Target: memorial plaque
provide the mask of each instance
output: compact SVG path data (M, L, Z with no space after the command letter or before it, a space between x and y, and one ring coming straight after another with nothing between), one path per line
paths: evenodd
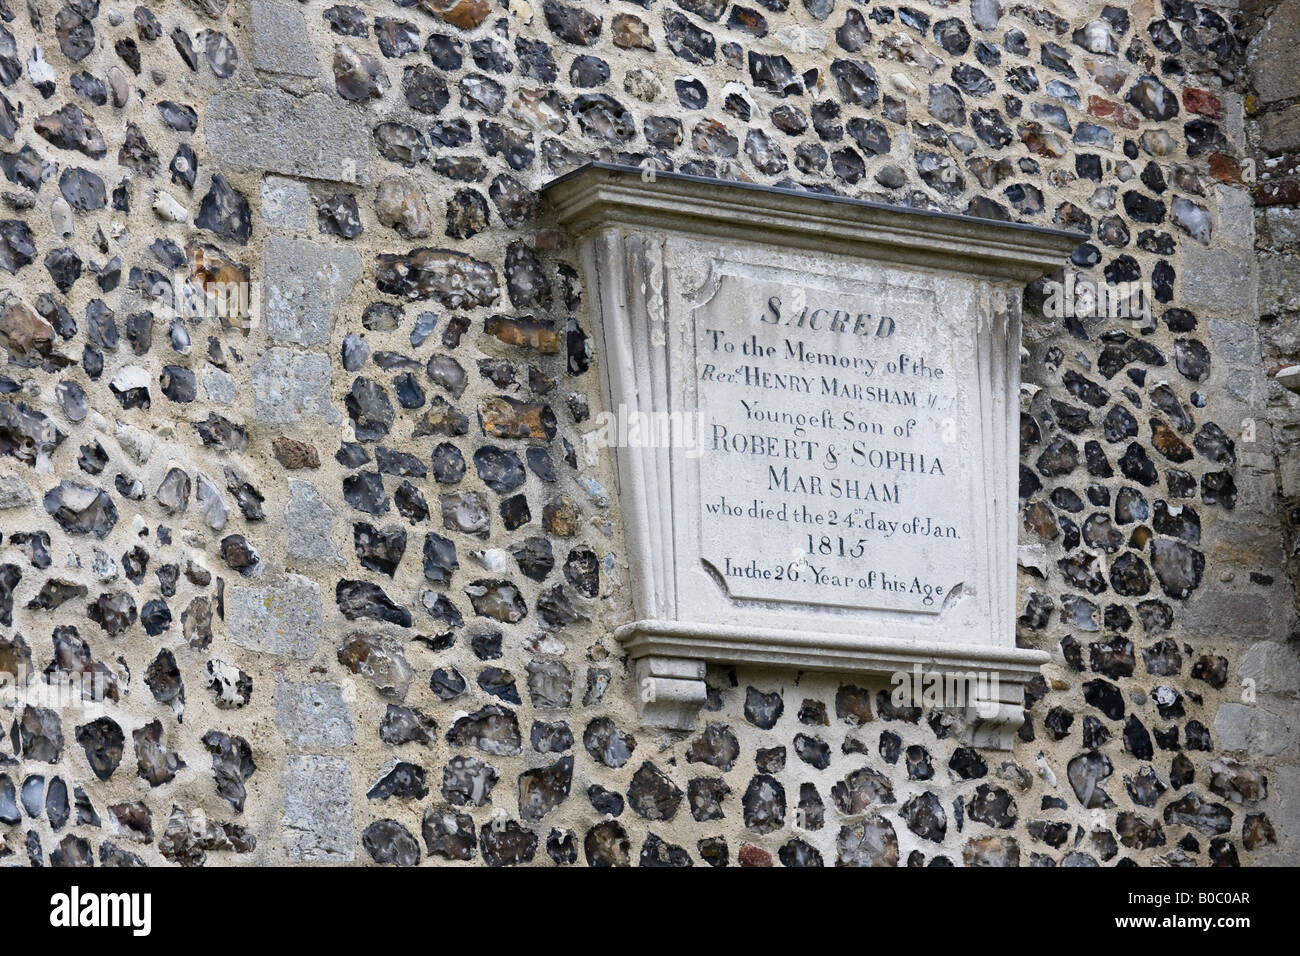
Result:
M971 456L973 348L961 349L943 324L933 288L847 279L828 281L774 266L757 277L719 262L717 292L694 312L696 398L704 423L701 445L700 555L733 598L936 615L976 558L977 526L972 516L979 494Z
M1014 647L1019 399L1019 300L1025 283L1061 264L1079 238L1062 232L669 175L593 164L546 188L552 214L579 245L608 414L637 424L612 443L632 594L627 619L615 632L637 664L643 720L658 725L690 727L704 695L704 665L708 660L887 675L920 666L993 675L1002 682L1000 713L983 721L986 745L1004 744L1021 720L1021 689L1046 655Z

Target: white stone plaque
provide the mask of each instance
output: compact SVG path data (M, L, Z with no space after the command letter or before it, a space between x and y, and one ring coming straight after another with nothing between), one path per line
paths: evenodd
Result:
M643 720L660 725L690 727L703 696L703 663L714 661L884 674L922 667L997 675L1001 711L978 720L986 744L1004 743L1020 722L1022 688L1046 655L1014 647L1020 296L1024 283L1060 264L1079 239L1066 233L662 174L648 180L637 170L591 165L547 187L552 213L579 244L609 410L642 426L614 448L633 592L631 618L615 632L637 664Z
M943 323L932 287L810 275L781 266L755 271L719 260L711 298L693 311L695 400L704 420L700 460L699 554L729 595L740 600L936 615L961 586L962 569L974 566L978 534L970 505L978 491L970 444L974 415L969 390L961 387L975 372Z

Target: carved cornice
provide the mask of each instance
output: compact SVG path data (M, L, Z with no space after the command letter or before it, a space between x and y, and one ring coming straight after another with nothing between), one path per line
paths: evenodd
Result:
M549 183L542 191L548 206L548 219L562 226L575 239L608 224L763 244L875 259L994 278L1028 282L1063 266L1063 259L1088 237L1081 233L928 210L920 210L840 196L656 171L652 174L636 167L592 162Z

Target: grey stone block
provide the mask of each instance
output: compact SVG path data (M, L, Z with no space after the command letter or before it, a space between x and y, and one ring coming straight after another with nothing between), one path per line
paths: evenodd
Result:
M276 727L287 743L295 747L328 749L349 746L355 739L355 728L352 716L339 686L328 683L297 683L282 681L275 686Z
M1257 407L1259 387L1262 383L1259 372L1253 369L1232 369L1227 374L1224 384L1225 394L1236 400L1240 405L1239 412L1244 417L1249 410ZM1233 413L1226 410L1219 412L1220 416Z
M1293 646L1276 642L1261 642L1251 647L1244 656L1241 666L1241 677L1254 681L1258 693L1289 695L1296 693L1300 686L1300 654Z
M1293 105L1283 109L1263 114L1256 121L1256 138L1265 151L1279 153L1300 148L1300 105Z
M1179 273L1184 297L1192 308L1212 312L1245 314L1253 311L1255 290L1249 257L1217 248L1209 248L1194 244L1187 244L1184 249L1184 265Z
M354 857L354 838L352 817L351 772L349 761L342 757L310 755L291 755L286 758L283 780L284 807L281 838L287 856L294 862L350 862Z
M1291 719L1262 707L1235 703L1225 703L1220 706L1214 722L1214 740L1221 751L1239 751L1258 756L1275 756L1286 750L1293 740L1298 727L1293 714Z
M266 309L268 333L276 342L290 342L302 345L322 345L329 343L334 312L343 298L347 296L361 275L362 269L359 256L350 250L333 249L310 241L269 236L264 243L264 260L267 280Z
M257 69L298 76L315 77L319 71L317 61L309 43L306 20L296 5L278 0L252 0L251 6L252 60Z
M1284 623L1271 605L1257 594L1207 590L1202 588L1191 597L1178 623L1186 635L1202 635L1217 641L1238 640L1260 640L1278 636L1284 632Z
M309 222L310 200L305 183L273 175L266 175L262 184L262 213L264 221L269 228L296 230L306 230Z
M1220 749L1228 751L1245 751L1249 748L1254 720L1254 707L1236 703L1225 703L1220 706L1214 721L1214 739Z
M1262 102L1270 103L1300 96L1300 74L1293 66L1294 49L1300 41L1300 5L1293 3L1280 3L1268 17L1263 28L1250 43L1248 55L1256 90Z
M1291 865L1296 865L1300 860L1300 766L1288 764L1278 766L1272 782L1272 788L1277 798L1279 810L1274 821L1279 832L1279 857L1273 861L1280 864L1284 859Z
M1215 189L1218 224L1216 235L1219 241L1246 250L1252 250L1254 246L1254 204L1248 190L1220 184Z
M306 659L312 657L320 640L323 622L320 587L317 583L295 575L287 575L283 584L262 588L232 587L227 598L227 623L232 643L251 650Z
M341 416L330 400L331 368L329 358L322 354L292 350L287 348L271 348L252 369L251 378L254 390L255 417L260 422L276 424L294 423L306 416L316 416L334 424L341 423Z
M1210 335L1221 359L1227 363L1257 365L1259 360L1258 334L1255 328L1247 323L1217 318L1210 318L1208 324Z
M1281 574L1285 560L1285 550L1279 527L1250 521L1220 520L1214 525L1212 538L1207 539L1209 547L1214 548L1214 559L1232 562L1257 570ZM1273 480L1272 460L1270 455L1267 479ZM1262 598L1257 594L1247 596L1258 602ZM1206 594L1216 594L1213 590L1206 589ZM1200 597L1193 597L1192 604L1197 601Z
M214 161L242 169L259 169L284 175L353 183L369 183L371 147L369 138L355 135L355 114L320 92L298 98L275 88L226 90L209 97L205 119L206 140Z
M341 564L345 562L332 541L335 514L333 510L322 498L314 485L307 481L289 478L290 493L285 513L287 534L286 549L290 557L321 564Z
M1292 244L1300 240L1300 209L1285 207L1268 207L1265 211L1265 217L1268 231L1274 246L1280 246Z
M1264 314L1273 314L1300 310L1300 263L1292 256L1260 259L1259 300L1259 313Z

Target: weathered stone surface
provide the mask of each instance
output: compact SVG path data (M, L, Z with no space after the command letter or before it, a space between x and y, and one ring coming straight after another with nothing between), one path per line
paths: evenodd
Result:
M291 746L312 750L341 748L350 745L355 739L355 727L351 712L338 685L326 683L296 683L281 681L275 686L275 723L277 730Z
M310 346L324 345L329 342L337 308L361 276L361 263L357 254L349 249L333 249L307 240L290 240L270 235L263 246L266 275L266 316L268 333L276 342Z
M286 553L292 558L319 564L343 564L344 560L332 540L335 512L324 500L316 486L308 482L289 478L289 499L285 509L286 535Z
M284 175L363 184L370 179L370 150L364 139L352 135L348 113L323 94L314 93L298 98L271 88L218 92L208 100L204 131L209 150L216 160L236 168L257 168Z
M283 0L253 0L250 7L253 42L252 57L254 67L276 73L314 78L318 72L318 64L310 47L303 42L307 29L305 18L298 8Z
M308 193L304 183L279 176L266 175L262 183L262 200L260 209L263 220L268 227L297 230L306 230L310 205Z
M291 755L286 758L283 778L284 810L281 822L280 837L289 859L296 862L351 862L355 855L351 791L352 785L350 764L347 758L309 755L301 756Z
M1270 15L1250 45L1249 56L1256 79L1256 88L1262 102L1269 103L1300 96L1300 81L1293 71L1285 69L1284 65L1294 53L1296 43L1300 36L1300 12L1292 5L1284 4Z
M273 424L292 424L306 418L317 417L331 423L339 423L342 418L330 398L330 362L325 355L282 348L271 348L251 370L256 418L260 421Z
M1184 251L1183 294L1190 307L1234 315L1242 311L1250 295L1252 268L1250 261L1235 252L1218 249L1189 246Z
M227 594L227 624L231 642L252 651L308 659L314 654L322 632L322 611L320 587L314 581L294 575L286 575L283 583L275 587L256 588L235 586Z

